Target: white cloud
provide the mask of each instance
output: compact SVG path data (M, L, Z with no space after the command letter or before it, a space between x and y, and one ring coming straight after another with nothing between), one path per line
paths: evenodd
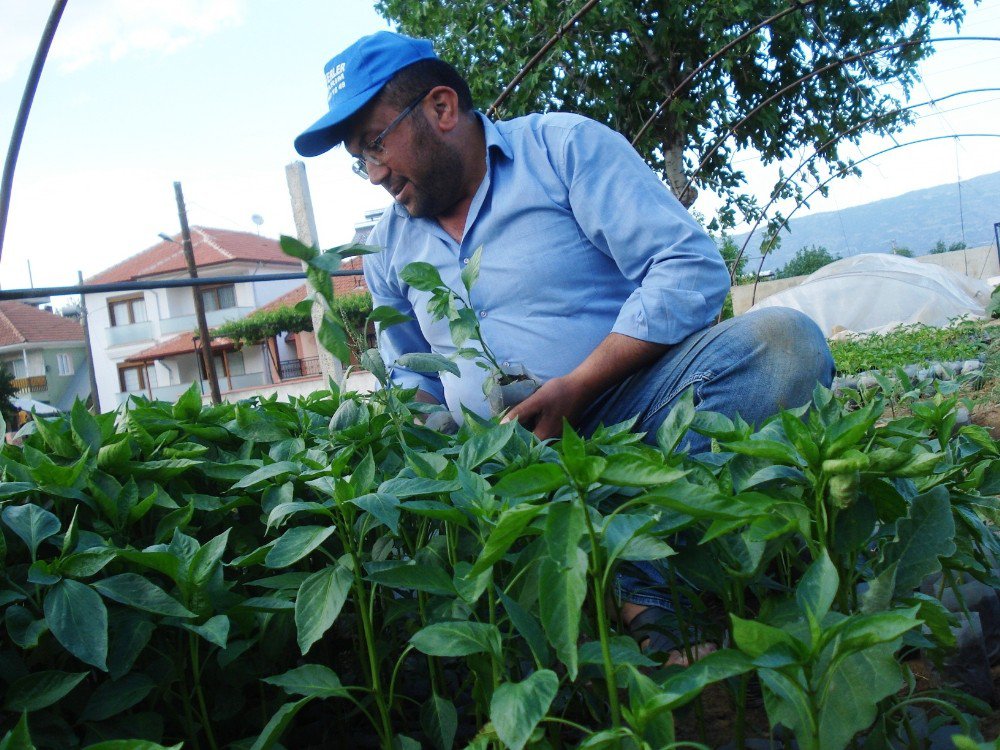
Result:
M48 57L61 70L74 70L100 60L119 60L130 54L169 54L195 41L227 27L242 24L246 0L89 0L67 4ZM9 79L29 64L42 33L49 10L47 4L12 0L0 0L0 51L0 82Z

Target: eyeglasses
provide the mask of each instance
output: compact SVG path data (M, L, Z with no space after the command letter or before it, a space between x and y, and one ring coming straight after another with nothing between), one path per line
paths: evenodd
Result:
M369 179L368 166L382 166L385 155L384 140L424 99L433 89L429 89L423 92L395 117L383 131L373 140L362 148L360 157L355 160L352 167L353 172L364 179Z

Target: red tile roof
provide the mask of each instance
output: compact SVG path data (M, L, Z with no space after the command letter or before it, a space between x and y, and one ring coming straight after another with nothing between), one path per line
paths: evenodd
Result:
M276 263L300 268L299 261L284 254L276 240L250 233L212 228L191 227L192 245L196 266L200 268L236 261ZM86 283L107 283L133 280L145 277L187 270L179 233L172 242L163 241L139 253L128 258L88 279Z
M337 276L333 278L335 295L337 296L362 292L368 290L364 277L361 274L356 276ZM362 260L360 256L355 256L342 263L340 270L356 270L360 271L362 267Z
M196 350L193 337L190 333L184 333L176 336L166 341L141 351L125 359L126 362L146 362L183 354L194 353ZM218 351L234 348L234 342L227 338L212 339L211 350Z
M272 311L287 306L289 307L294 306L306 298L307 289L304 283L272 301L260 307L252 312Z
M80 323L18 301L1 301L0 306L0 346L7 346L28 343L84 341L84 333Z

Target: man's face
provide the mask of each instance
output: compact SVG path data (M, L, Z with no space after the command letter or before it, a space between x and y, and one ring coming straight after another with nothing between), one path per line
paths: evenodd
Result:
M385 188L397 203L401 204L411 216L432 218L445 213L463 198L463 164L459 151L444 139L425 114L424 106L432 106L426 101L384 138L384 151L377 155L380 165L367 163L369 181ZM344 145L351 154L361 155L362 146L371 142L399 113L399 109L383 103L377 103L360 115Z

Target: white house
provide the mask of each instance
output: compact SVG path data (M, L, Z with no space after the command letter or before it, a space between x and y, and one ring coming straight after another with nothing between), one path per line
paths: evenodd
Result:
M208 392L195 334L197 328L192 287L86 294L83 301L87 316L100 410L112 411L133 394L172 402L196 381ZM254 276L302 270L299 261L283 254L277 241L249 233L192 226L191 233L195 261L200 278L239 276L247 280L199 287L210 327L241 317L296 288L302 281L254 282ZM179 237L153 246L86 280L88 284L189 278ZM270 369L258 349L238 351L227 340L214 340L212 346L220 387L224 394L271 382Z

